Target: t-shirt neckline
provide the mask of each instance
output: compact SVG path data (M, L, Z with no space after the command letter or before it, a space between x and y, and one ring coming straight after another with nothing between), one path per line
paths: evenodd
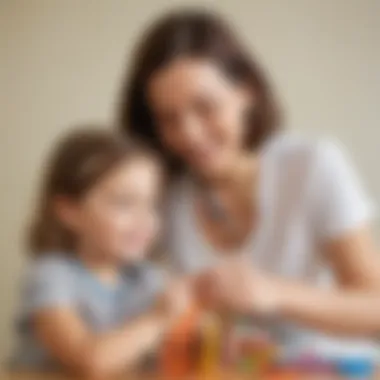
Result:
M273 138L268 140L258 153L258 188L256 200L258 203L255 226L246 237L239 248L228 250L218 250L204 234L199 223L196 213L195 202L195 185L189 177L189 182L190 186L187 186L188 196L189 201L186 203L188 216L196 239L207 253L218 260L222 260L227 257L235 257L239 255L252 257L252 254L259 252L259 248L269 215L268 202L269 195L268 193L269 177L267 152L272 144Z

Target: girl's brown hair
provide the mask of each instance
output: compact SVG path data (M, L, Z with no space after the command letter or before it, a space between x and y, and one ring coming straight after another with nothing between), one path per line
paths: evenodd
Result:
M181 172L184 168L161 144L153 116L148 105L145 93L148 81L157 70L179 57L196 57L210 59L224 71L231 79L249 86L254 94L256 101L254 112L250 115L249 126L246 142L247 148L254 149L260 146L264 141L280 124L279 110L271 89L266 77L255 59L244 49L227 23L213 13L202 10L185 10L172 13L164 17L152 26L143 37L142 42L136 53L131 75L126 81L121 95L120 114L120 124L124 133L138 137L156 149L164 158L169 168L175 173Z
M129 141L118 134L95 127L86 127L70 133L61 140L53 151L47 166L39 201L29 233L27 244L28 251L35 255L51 251L71 252L75 246L75 236L60 221L55 212L54 202L57 197L63 196L73 200L79 200L86 195L91 188L102 178L125 160L141 156L154 158L151 152L135 142Z

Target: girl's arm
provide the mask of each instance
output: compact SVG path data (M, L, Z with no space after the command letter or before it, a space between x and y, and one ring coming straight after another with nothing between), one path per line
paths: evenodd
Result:
M91 378L101 378L110 376L131 367L146 353L155 347L159 342L162 335L187 308L190 300L187 281L181 280L171 284L158 301L153 311L126 325L118 330L96 335L90 332L84 325L73 309L61 307L43 309L33 314L34 330L38 338L51 353L66 366L73 370Z
M128 324L119 330L98 335L94 335L88 331L73 310L62 308L40 311L35 315L34 324L36 335L48 350L67 367L73 370L91 378L102 378L116 373L134 364L140 357L157 344L167 324L167 319L164 314L158 311L154 311L143 316L134 322Z

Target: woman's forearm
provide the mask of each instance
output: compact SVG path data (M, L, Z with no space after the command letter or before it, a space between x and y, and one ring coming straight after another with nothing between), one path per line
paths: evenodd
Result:
M363 291L340 288L325 290L301 284L283 281L279 286L280 291L279 302L279 311L282 316L310 327L333 333L355 335L372 335L380 331L380 292Z

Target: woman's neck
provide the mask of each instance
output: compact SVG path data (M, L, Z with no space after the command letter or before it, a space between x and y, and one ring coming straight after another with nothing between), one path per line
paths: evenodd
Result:
M249 234L256 224L256 214L258 210L259 168L259 155L247 155L246 157L234 161L232 168L225 176L206 182L204 188L200 187L197 195L196 204L198 215L202 224L211 237L222 250L234 249L241 246Z
M241 192L242 190L252 188L252 183L256 183L255 178L257 178L259 165L259 159L257 155L250 154L237 158L223 174L217 177L206 179L206 185L212 189L226 191L230 193Z

